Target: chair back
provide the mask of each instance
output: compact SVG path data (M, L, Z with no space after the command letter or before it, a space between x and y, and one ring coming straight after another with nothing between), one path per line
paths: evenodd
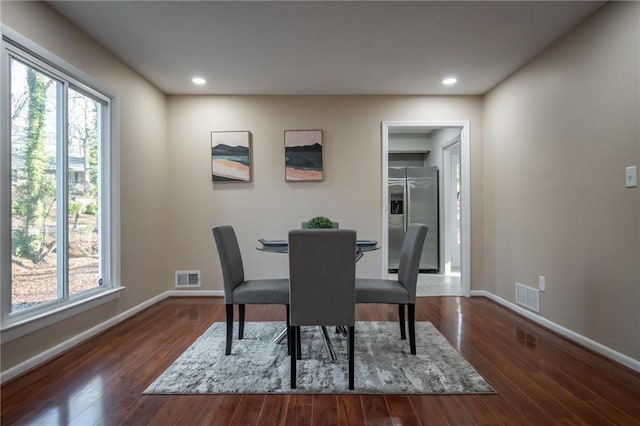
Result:
M292 326L308 325L347 326L355 324L355 281L356 247L356 230L327 229L313 230L290 230L289 235L290 309L290 322Z
M213 236L217 246L223 277L223 281L225 297L225 303L233 303L232 296L233 289L238 285L244 281L244 272L242 259L236 235L232 226L228 225L220 225L212 227Z
M332 222L332 228L335 229L339 229L339 223L337 222ZM307 226L308 222L302 222L301 224L301 228L304 229L308 229Z
M398 281L402 283L408 290L410 303L415 303L417 278L421 256L428 228L426 225L417 223L410 224L404 237L398 271Z

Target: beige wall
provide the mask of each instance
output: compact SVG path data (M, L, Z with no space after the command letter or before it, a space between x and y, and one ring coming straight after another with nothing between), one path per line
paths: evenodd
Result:
M167 114L165 96L146 81L45 5L35 2L2 2L3 23L101 82L118 96L120 111L122 251L122 281L126 288L120 299L1 346L3 371L173 287L173 272L177 269L200 269L203 273L203 289L222 289L219 266L209 228L216 223L230 223L236 226L245 260L247 277L287 275L287 257L256 252L257 238L283 238L288 230L314 215L323 214L341 222L341 226L357 229L362 238L381 239L381 121L467 120L471 121L472 184L473 233L472 238L472 276L479 277L471 284L476 287L482 277L482 150L481 97L171 97ZM253 134L253 182L249 184L212 185L210 174L210 130L250 130ZM322 129L324 134L325 181L317 183L288 183L284 181L283 133L284 129ZM379 252L365 257L357 266L362 276L380 276Z
M640 359L640 201L638 188L624 188L624 167L640 163L639 100L640 3L612 2L487 95L484 104L485 237L486 289L513 302L515 281L536 287L539 275L545 275L547 291L541 294L541 314L548 319L633 358Z
M288 276L287 256L256 251L259 238L286 238L288 229L299 227L301 222L317 215L328 216L343 227L357 230L359 238L381 240L381 121L469 120L472 170L472 287L480 288L483 275L482 224L482 101L480 97L294 96L273 97L267 96L170 96L168 100L171 191L171 242L169 260L170 269L201 269L204 289L222 289L221 273L210 230L214 224L232 224L236 230L248 278ZM253 133L253 183L211 184L210 135L211 130L247 130ZM323 129L324 181L312 183L290 183L284 181L284 154L283 131L297 129ZM357 265L358 276L381 276L381 251L366 255Z
M166 260L168 205L167 189L169 180L167 173L168 161L166 135L166 98L161 92L43 3L35 2L5 2L1 6L2 23L85 72L111 90L119 99L120 139L122 250L122 283L126 288L119 299L55 325L2 345L2 367L3 371L85 330L135 306L166 290L164 284L167 280Z
M236 226L248 277L287 275L286 256L256 252L257 238L284 238L288 229L319 213L357 230L360 237L381 240L381 121L469 120L471 124L471 289L485 289L513 302L515 281L535 286L538 274L547 276L547 292L542 295L542 316L630 356L640 360L640 191L623 187L623 168L640 161L640 88L638 82L639 4L612 3L483 98L479 97L379 96L282 96L175 96L167 97L41 2L2 2L2 22L105 84L119 97L121 130L122 280L126 289L118 300L2 346L2 371L173 287L173 271L179 269L201 269L204 290L222 289L219 265L210 232L213 224L228 223ZM250 130L253 135L253 183L212 185L210 174L210 134L212 130ZM323 129L324 137L325 181L316 183L285 183L283 133L285 129ZM359 276L380 276L381 252L369 254L357 265Z

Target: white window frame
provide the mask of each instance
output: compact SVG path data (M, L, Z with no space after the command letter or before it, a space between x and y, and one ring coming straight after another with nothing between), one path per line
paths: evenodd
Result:
M120 195L119 172L119 128L116 97L100 83L79 69L64 61L18 33L2 24L1 60L2 72L0 108L1 132L0 159L0 277L1 281L0 292L2 299L0 304L1 338L2 344L117 298L122 290L120 275ZM100 207L101 247L100 275L104 285L73 295L65 294L64 298L55 300L27 310L11 313L11 170L10 166L11 152L10 115L10 57L14 57L57 80L62 82L65 94L70 87L101 102L103 142L100 153L101 171L99 175L100 197L98 201ZM66 207L68 182L59 179L57 190ZM66 112L59 125L66 139ZM66 161L66 152L59 157L63 159L60 166L64 168ZM63 103L58 109L66 111L66 94Z

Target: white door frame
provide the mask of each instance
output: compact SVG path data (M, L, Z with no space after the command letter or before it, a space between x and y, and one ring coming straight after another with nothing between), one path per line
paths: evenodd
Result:
M443 215L442 227L444 230L444 238L441 238L441 252L444 253L442 265L445 275L450 275L451 271L451 264L454 256L454 249L457 245L455 242L456 236L457 220L451 221L452 212L456 212L455 201L458 197L452 196L453 179L455 175L455 171L452 167L452 160L453 156L449 149L457 145L458 147L456 156L460 157L460 138L457 136L453 142L449 142L441 146L442 155L443 177L442 181L443 203L443 208L440 210ZM458 264L460 261L460 250L458 247L455 252L459 252L456 257Z
M408 128L459 128L461 132L460 137L461 159L461 275L461 287L464 296L470 296L471 283L470 278L470 238L471 232L470 209L470 121L455 120L451 121L382 121L382 180L381 184L382 214L382 278L388 278L388 222L389 218L388 209L388 193L387 189L388 171L389 129Z

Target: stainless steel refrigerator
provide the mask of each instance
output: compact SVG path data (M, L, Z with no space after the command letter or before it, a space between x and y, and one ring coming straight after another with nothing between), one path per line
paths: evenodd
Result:
M422 223L428 226L427 234L423 249L419 268L421 272L439 272L439 228L438 167L390 167L388 175L389 207L389 255L388 264L389 272L397 272L399 265L402 244L407 227L411 223Z

